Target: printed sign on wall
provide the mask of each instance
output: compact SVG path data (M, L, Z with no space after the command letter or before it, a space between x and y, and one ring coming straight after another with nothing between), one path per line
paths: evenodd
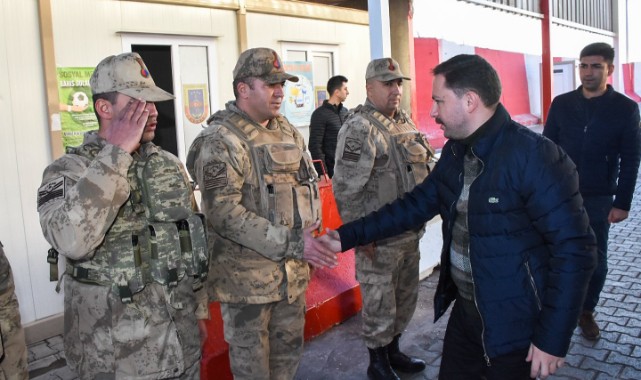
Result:
M311 115L315 108L315 96L312 77L313 77L312 68L312 62L284 62L284 68L287 73L298 76L299 82L286 81L284 90L285 94L281 107L281 111L293 125L299 127L304 126L308 126L311 118Z
M97 119L94 113L91 90L89 80L94 70L94 67L69 67L67 68L57 68L57 78L58 82L60 121L64 148L71 146L77 146L82 143L84 133L88 131L98 129L98 124Z

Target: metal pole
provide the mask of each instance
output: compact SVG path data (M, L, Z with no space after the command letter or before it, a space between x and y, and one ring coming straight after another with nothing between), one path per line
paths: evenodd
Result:
M542 93L541 116L542 123L545 123L548 111L552 101L553 91L553 59L551 47L551 6L552 0L540 0L540 7L543 17L541 24L542 28L542 71L541 75L542 81Z

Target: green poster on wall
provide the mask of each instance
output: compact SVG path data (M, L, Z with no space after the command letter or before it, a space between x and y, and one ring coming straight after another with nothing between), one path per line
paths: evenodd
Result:
M89 80L95 68L75 67L57 68L57 75L60 106L60 119L63 142L64 147L81 145L83 138L83 134L88 131L98 129L98 124L97 119L94 113L91 90Z

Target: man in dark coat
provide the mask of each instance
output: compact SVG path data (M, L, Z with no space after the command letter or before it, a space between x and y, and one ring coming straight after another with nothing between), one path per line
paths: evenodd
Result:
M403 197L360 219L349 223L319 238L329 250L342 251L386 238L416 227L440 213L443 223L443 243L439 284L435 296L435 318L442 316L451 302L456 300L446 330L439 379L526 379L530 377L545 378L563 364L595 263L595 238L591 231L578 189L578 176L574 165L564 151L544 137L514 122L500 102L501 86L497 73L484 59L476 55L458 55L440 64L434 70L432 115L440 125L449 140L443 148L441 157L430 176Z
M322 105L317 108L311 116L310 127L309 150L313 160L322 160L329 178L333 177L335 158L335 154L337 143L337 135L347 115L348 111L342 104L346 99L349 94L347 86L348 81L346 77L339 75L329 79L327 85L327 92L330 96L329 100L324 100ZM319 175L323 173L322 166L315 162L315 167Z
M595 43L586 46L580 53L579 75L582 84L578 89L556 97L551 106L543 134L561 146L576 164L579 175L579 187L589 219L597 240L597 267L591 279L582 312L578 322L583 336L590 340L597 340L601 335L593 314L606 279L607 269L607 249L610 224L620 222L627 219L633 197L641 155L641 140L639 107L634 101L615 91L606 81L614 69L614 49L606 43Z

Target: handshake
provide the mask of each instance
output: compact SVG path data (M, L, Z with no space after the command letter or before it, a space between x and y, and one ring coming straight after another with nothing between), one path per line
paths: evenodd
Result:
M322 268L333 268L337 266L337 254L343 251L341 239L339 234L336 230L326 229L326 234L318 237L320 221L316 221L315 223L304 230L304 259L315 267ZM359 251L371 260L374 260L376 244L374 242L356 247Z
M304 229L303 233L304 245L304 259L315 267L322 268L332 268L336 267L338 262L336 255L342 251L340 236L336 230L326 229L326 234L318 237L318 230L320 226L320 221L316 221L314 224Z

